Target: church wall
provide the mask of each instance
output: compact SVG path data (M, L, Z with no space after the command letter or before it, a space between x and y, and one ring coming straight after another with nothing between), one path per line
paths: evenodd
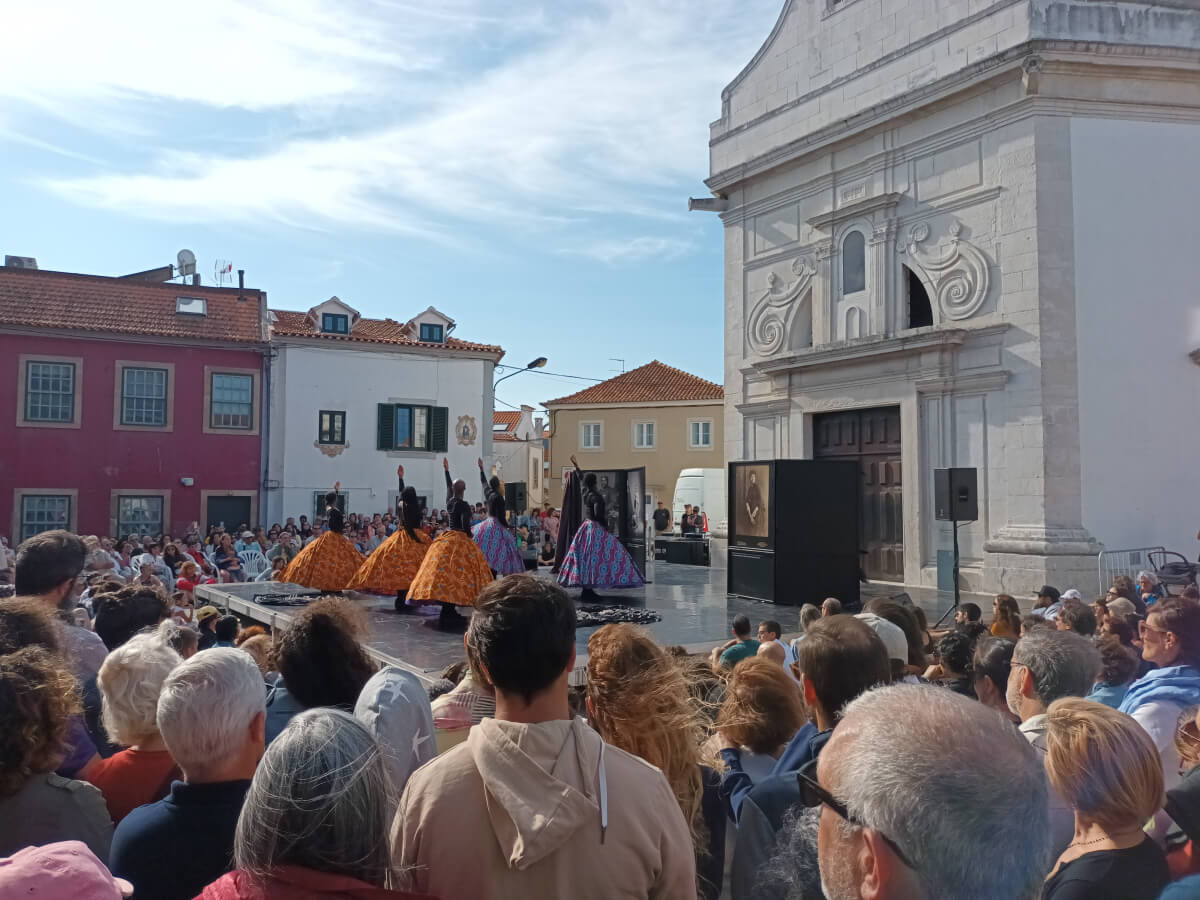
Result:
M1200 245L1200 185L1195 174L1200 157L1200 125L1185 123L1130 122L1117 119L1075 118L1071 123L1075 261L1083 522L1110 549L1163 545L1194 559L1199 521L1193 495L1196 447L1200 447L1200 371L1187 355L1200 345L1200 290L1197 279L1197 249Z

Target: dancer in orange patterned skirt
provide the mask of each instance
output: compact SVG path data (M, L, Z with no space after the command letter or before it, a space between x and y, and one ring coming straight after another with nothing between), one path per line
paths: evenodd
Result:
M396 593L396 611L405 611L404 598L418 571L431 543L429 536L420 529L422 513L415 490L404 485L404 468L400 465L397 470L399 488L401 524L397 531L375 550L360 567L346 588L353 590L388 594Z
M345 590L363 562L363 556L343 534L344 523L342 511L336 506L340 482L336 482L332 492L326 494L326 532L301 550L283 572L279 581L297 584L324 591L333 592Z
M463 498L467 485L463 480L451 481L448 460L443 459L448 494L446 503L451 528L433 541L408 592L407 603L412 606L434 603L441 603L439 626L447 630L461 628L466 622L454 609L458 606L473 607L478 594L493 578L487 559L471 536L471 507Z

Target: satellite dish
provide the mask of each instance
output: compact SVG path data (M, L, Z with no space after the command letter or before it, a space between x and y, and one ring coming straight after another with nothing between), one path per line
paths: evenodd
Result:
M191 251L187 249L181 249L177 255L177 267L180 275L185 276L195 274L196 259L195 254Z

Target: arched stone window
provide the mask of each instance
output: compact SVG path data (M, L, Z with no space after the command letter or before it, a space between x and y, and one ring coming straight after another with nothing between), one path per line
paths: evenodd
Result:
M923 283L917 275L906 266L902 266L906 277L907 315L906 328L910 329L934 325L931 302Z
M850 231L843 240L841 256L842 262L842 278L841 287L843 295L855 293L865 290L865 237L861 231Z

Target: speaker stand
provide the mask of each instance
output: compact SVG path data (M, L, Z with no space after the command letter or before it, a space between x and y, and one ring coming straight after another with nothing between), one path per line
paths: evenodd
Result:
M936 623L934 629L940 627L947 617L956 612L960 604L960 594L959 573L960 557L958 535L959 522L955 518L951 520L953 531L953 568L952 572L954 592L954 601L952 607L948 609Z

